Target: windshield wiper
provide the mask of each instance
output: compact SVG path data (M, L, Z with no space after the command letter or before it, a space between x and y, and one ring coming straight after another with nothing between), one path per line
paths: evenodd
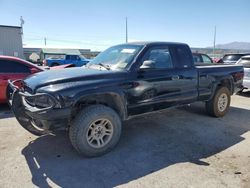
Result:
M103 67L108 70L110 70L110 66L100 63L97 64L102 67Z

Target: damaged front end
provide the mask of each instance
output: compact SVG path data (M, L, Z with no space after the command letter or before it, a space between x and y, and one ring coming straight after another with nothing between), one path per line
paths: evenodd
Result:
M9 103L14 114L17 120L21 126L33 134L38 136L50 133L51 131L61 129L65 129L68 124L68 118L70 115L70 109L60 109L60 105L54 97L49 94L45 93L41 93L33 94L25 90L25 87L23 82L19 80L16 81L9 81L9 85L7 91L7 95Z

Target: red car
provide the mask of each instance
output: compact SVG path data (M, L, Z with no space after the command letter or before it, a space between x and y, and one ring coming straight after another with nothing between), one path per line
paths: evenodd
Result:
M0 103L4 103L7 102L6 95L6 90L8 83L9 78L11 80L23 79L30 75L44 70L40 67L36 66L36 65L29 62L21 59L19 58L7 56L0 56Z

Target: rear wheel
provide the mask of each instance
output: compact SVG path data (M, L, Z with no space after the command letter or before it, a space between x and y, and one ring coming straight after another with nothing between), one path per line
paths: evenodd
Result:
M211 100L206 102L206 109L209 115L216 117L222 117L228 112L231 100L231 95L229 89L226 87L219 87L216 91L216 92L214 96Z
M120 118L116 112L112 109L103 105L95 105L84 108L82 111L81 110L73 122L70 128L69 133L70 139L73 146L79 153L85 156L90 157L99 156L104 154L110 151L118 142L120 137L121 131L121 122Z

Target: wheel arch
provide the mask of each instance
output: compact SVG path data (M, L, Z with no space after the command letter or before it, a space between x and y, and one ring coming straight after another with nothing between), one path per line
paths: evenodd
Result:
M223 77L217 85L217 87L227 87L229 90L231 94L232 95L234 91L233 78L231 77L225 77L224 79Z
M109 107L116 111L122 120L128 119L127 118L127 114L126 101L124 96L125 95L121 93L111 92L100 93L88 94L80 97L75 101L73 105L76 110L78 111L87 106L97 104L101 104Z
M234 86L233 82L234 84L233 77L231 76L226 76L228 77L223 77L219 79L215 82L212 90L212 94L209 99L210 101L216 93L216 90L220 87L225 87L229 89L231 95L233 95L234 91Z

